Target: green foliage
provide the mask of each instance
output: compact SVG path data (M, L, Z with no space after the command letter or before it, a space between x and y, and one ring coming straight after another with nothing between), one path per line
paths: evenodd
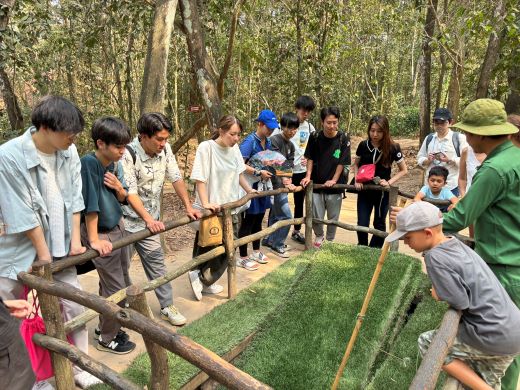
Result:
M418 135L419 129L419 110L417 107L409 106L407 107L403 107L390 117L390 130L392 135L394 136L413 137Z

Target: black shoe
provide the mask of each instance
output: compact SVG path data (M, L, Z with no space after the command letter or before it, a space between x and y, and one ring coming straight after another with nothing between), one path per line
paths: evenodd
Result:
M299 231L293 231L291 235L292 240L293 240L299 243L304 244L305 244L305 236Z
M105 343L98 339L98 343L96 346L97 349L101 351L114 353L115 354L125 354L129 353L135 349L136 344L130 341L123 342L116 336L111 342Z
M124 343L128 341L130 337L129 336L124 330L120 329L117 334L116 337L120 342ZM94 331L95 335L94 339L98 340L101 333L100 329L97 326Z

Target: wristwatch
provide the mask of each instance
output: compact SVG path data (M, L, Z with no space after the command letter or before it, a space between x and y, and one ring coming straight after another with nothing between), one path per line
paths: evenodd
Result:
M255 169L253 174L258 177L261 176L261 171L257 169Z

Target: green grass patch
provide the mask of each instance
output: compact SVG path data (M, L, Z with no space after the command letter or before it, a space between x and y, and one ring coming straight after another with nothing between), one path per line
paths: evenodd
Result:
M230 351L251 333L257 332L253 342L233 364L276 389L321 389L330 387L340 362L377 263L380 251L361 247L326 243L321 251L304 253L291 259L256 283L241 291L235 299L217 307L200 319L179 330L181 334L185 335L220 355ZM417 338L420 333L437 326L445 310L444 306L433 301L427 292L428 282L420 270L420 263L411 257L397 253L390 253L384 266L357 341L339 388L357 389L390 387L395 389L407 387L416 370ZM196 375L200 370L175 355L169 354L170 376L170 388L179 388ZM145 352L134 360L124 375L142 387L148 383L150 371L149 357ZM427 297L407 322L407 309L419 291ZM109 389L107 385L99 385L92 389Z
M219 355L226 353L241 342L246 336L259 329L269 315L278 308L287 297L291 290L291 286L300 278L307 268L313 256L313 252L306 252L286 262L275 270L249 287L241 291L234 300L218 306L205 316L182 328L177 332L191 338ZM179 388L200 371L200 370L176 355L169 353L170 379L170 388ZM151 370L148 354L143 353L135 359L123 375L142 387L148 383ZM91 388L96 390L110 389L109 385L98 385Z
M440 323L447 308L446 304L433 300L429 294L428 288L423 288L424 295L422 300L400 333L396 341L392 345L383 364L379 367L376 373L368 387L368 389L400 390L409 386L420 364L420 357L418 351L417 339L421 333L430 330L435 329ZM426 275L422 276L426 279Z
M236 362L237 366L276 389L321 389L330 387L355 323L379 256L380 251L351 246L328 244L317 254L309 269L294 287L289 301L263 326L253 342ZM396 323L396 314L405 312L401 308L410 304L404 301L413 295L406 289L420 273L419 263L404 255L392 253L387 259L348 365L340 384L341 388L358 389L366 387L368 377L379 351Z

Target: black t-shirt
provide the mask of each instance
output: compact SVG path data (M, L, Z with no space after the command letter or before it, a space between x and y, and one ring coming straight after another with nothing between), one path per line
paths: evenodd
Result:
M304 154L305 157L313 161L313 166L311 178L315 184L323 184L327 181L333 178L338 166L350 165L351 161L350 156L350 139L347 135L339 131L334 138L327 138L322 131L310 137ZM315 192L336 193L342 193L344 190L333 189L329 190L319 190ZM346 180L345 176L342 172L336 184L345 184Z
M9 311L4 304L2 299L0 297L0 350L7 348L15 339L17 336L19 325L19 321L10 315Z
M356 156L359 157L358 167L369 164L375 163L381 155L381 151L373 146L369 140L365 140L360 143L356 151ZM379 177L380 179L389 180L391 176L391 164L387 167L383 166L380 158L376 165L375 176ZM401 151L399 144L394 143L391 148L391 161L393 162L400 163L404 158Z

